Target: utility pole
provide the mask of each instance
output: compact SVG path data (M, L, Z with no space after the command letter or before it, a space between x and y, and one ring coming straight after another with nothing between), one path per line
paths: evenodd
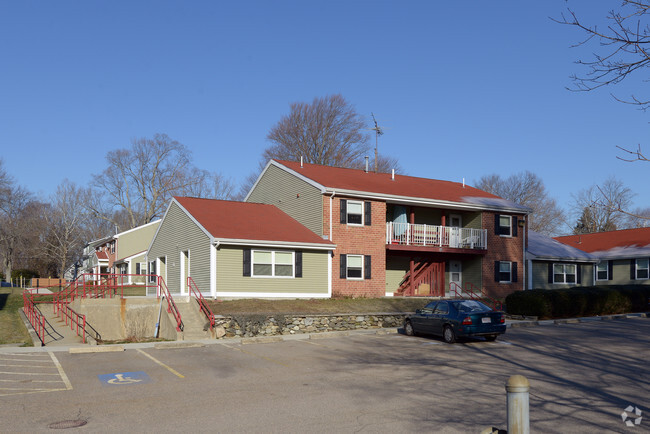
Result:
M375 155L374 164L374 170L376 174L378 171L378 138L379 136L384 134L383 130L380 128L374 116L374 113L371 112L375 127L370 129L376 132L376 137Z

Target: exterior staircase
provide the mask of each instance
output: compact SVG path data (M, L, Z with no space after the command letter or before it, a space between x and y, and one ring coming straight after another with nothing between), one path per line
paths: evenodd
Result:
M175 297L174 299L179 312L180 312L183 323L183 330L178 332L178 340L198 340L214 338L213 333L209 326L209 321L203 313L199 309L197 301L192 297Z

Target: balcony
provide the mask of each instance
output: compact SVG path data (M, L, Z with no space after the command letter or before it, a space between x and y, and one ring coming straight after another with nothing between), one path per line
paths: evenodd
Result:
M389 245L395 245L425 247L431 247L484 250L487 249L487 230L483 229L464 228L445 226L388 222L386 228L386 243Z

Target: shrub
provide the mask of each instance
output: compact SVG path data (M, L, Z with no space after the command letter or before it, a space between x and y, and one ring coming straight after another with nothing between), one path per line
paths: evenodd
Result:
M526 291L518 291L509 295L506 299L507 313L514 315L535 316L541 318L560 318L616 314L628 312L642 312L650 310L648 303L650 299L650 287L613 286L609 287L580 287L552 290L538 289Z

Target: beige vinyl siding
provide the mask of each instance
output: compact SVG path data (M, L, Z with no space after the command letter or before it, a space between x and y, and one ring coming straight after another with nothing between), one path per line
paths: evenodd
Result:
M462 219L463 227L466 228L478 229L482 229L482 217L480 212L474 212L472 213L462 213Z
M247 202L262 203L274 205L318 235L323 236L323 205L322 194L319 189L291 174L275 166L270 165L251 193Z
M402 256L387 256L386 261L386 293L392 293L397 291L402 280L410 268L410 261L408 257Z
M482 289L482 258L478 257L471 259L462 261L462 271L463 287L467 283L471 283L477 288Z
M190 250L190 275L202 293L210 293L210 238L176 203L172 203L169 210L161 224L159 231L148 254L148 260L152 261L159 257L167 256L166 271L166 282L170 291L176 293L180 292L181 252Z
M147 250L155 234L160 222L156 222L155 224L151 224L144 227L137 228L124 234L119 236L117 243L118 251L118 258L123 259L145 251Z
M592 286L594 283L593 271L594 269L592 264L584 263L580 264L581 272L581 284L548 283L548 262L532 261L532 279L532 289L557 289L574 287L579 286ZM572 262L555 261L554 263L568 264ZM599 280L598 284L605 284L608 282L600 282ZM628 269L628 279L629 277L629 267Z
M243 277L243 253L244 247L221 245L217 251L217 292L241 292L243 297L248 292L285 293L296 293L297 297L301 293L328 293L328 251L311 251L303 250L303 278L283 278ZM260 250L293 251L288 249L277 249L259 248Z

